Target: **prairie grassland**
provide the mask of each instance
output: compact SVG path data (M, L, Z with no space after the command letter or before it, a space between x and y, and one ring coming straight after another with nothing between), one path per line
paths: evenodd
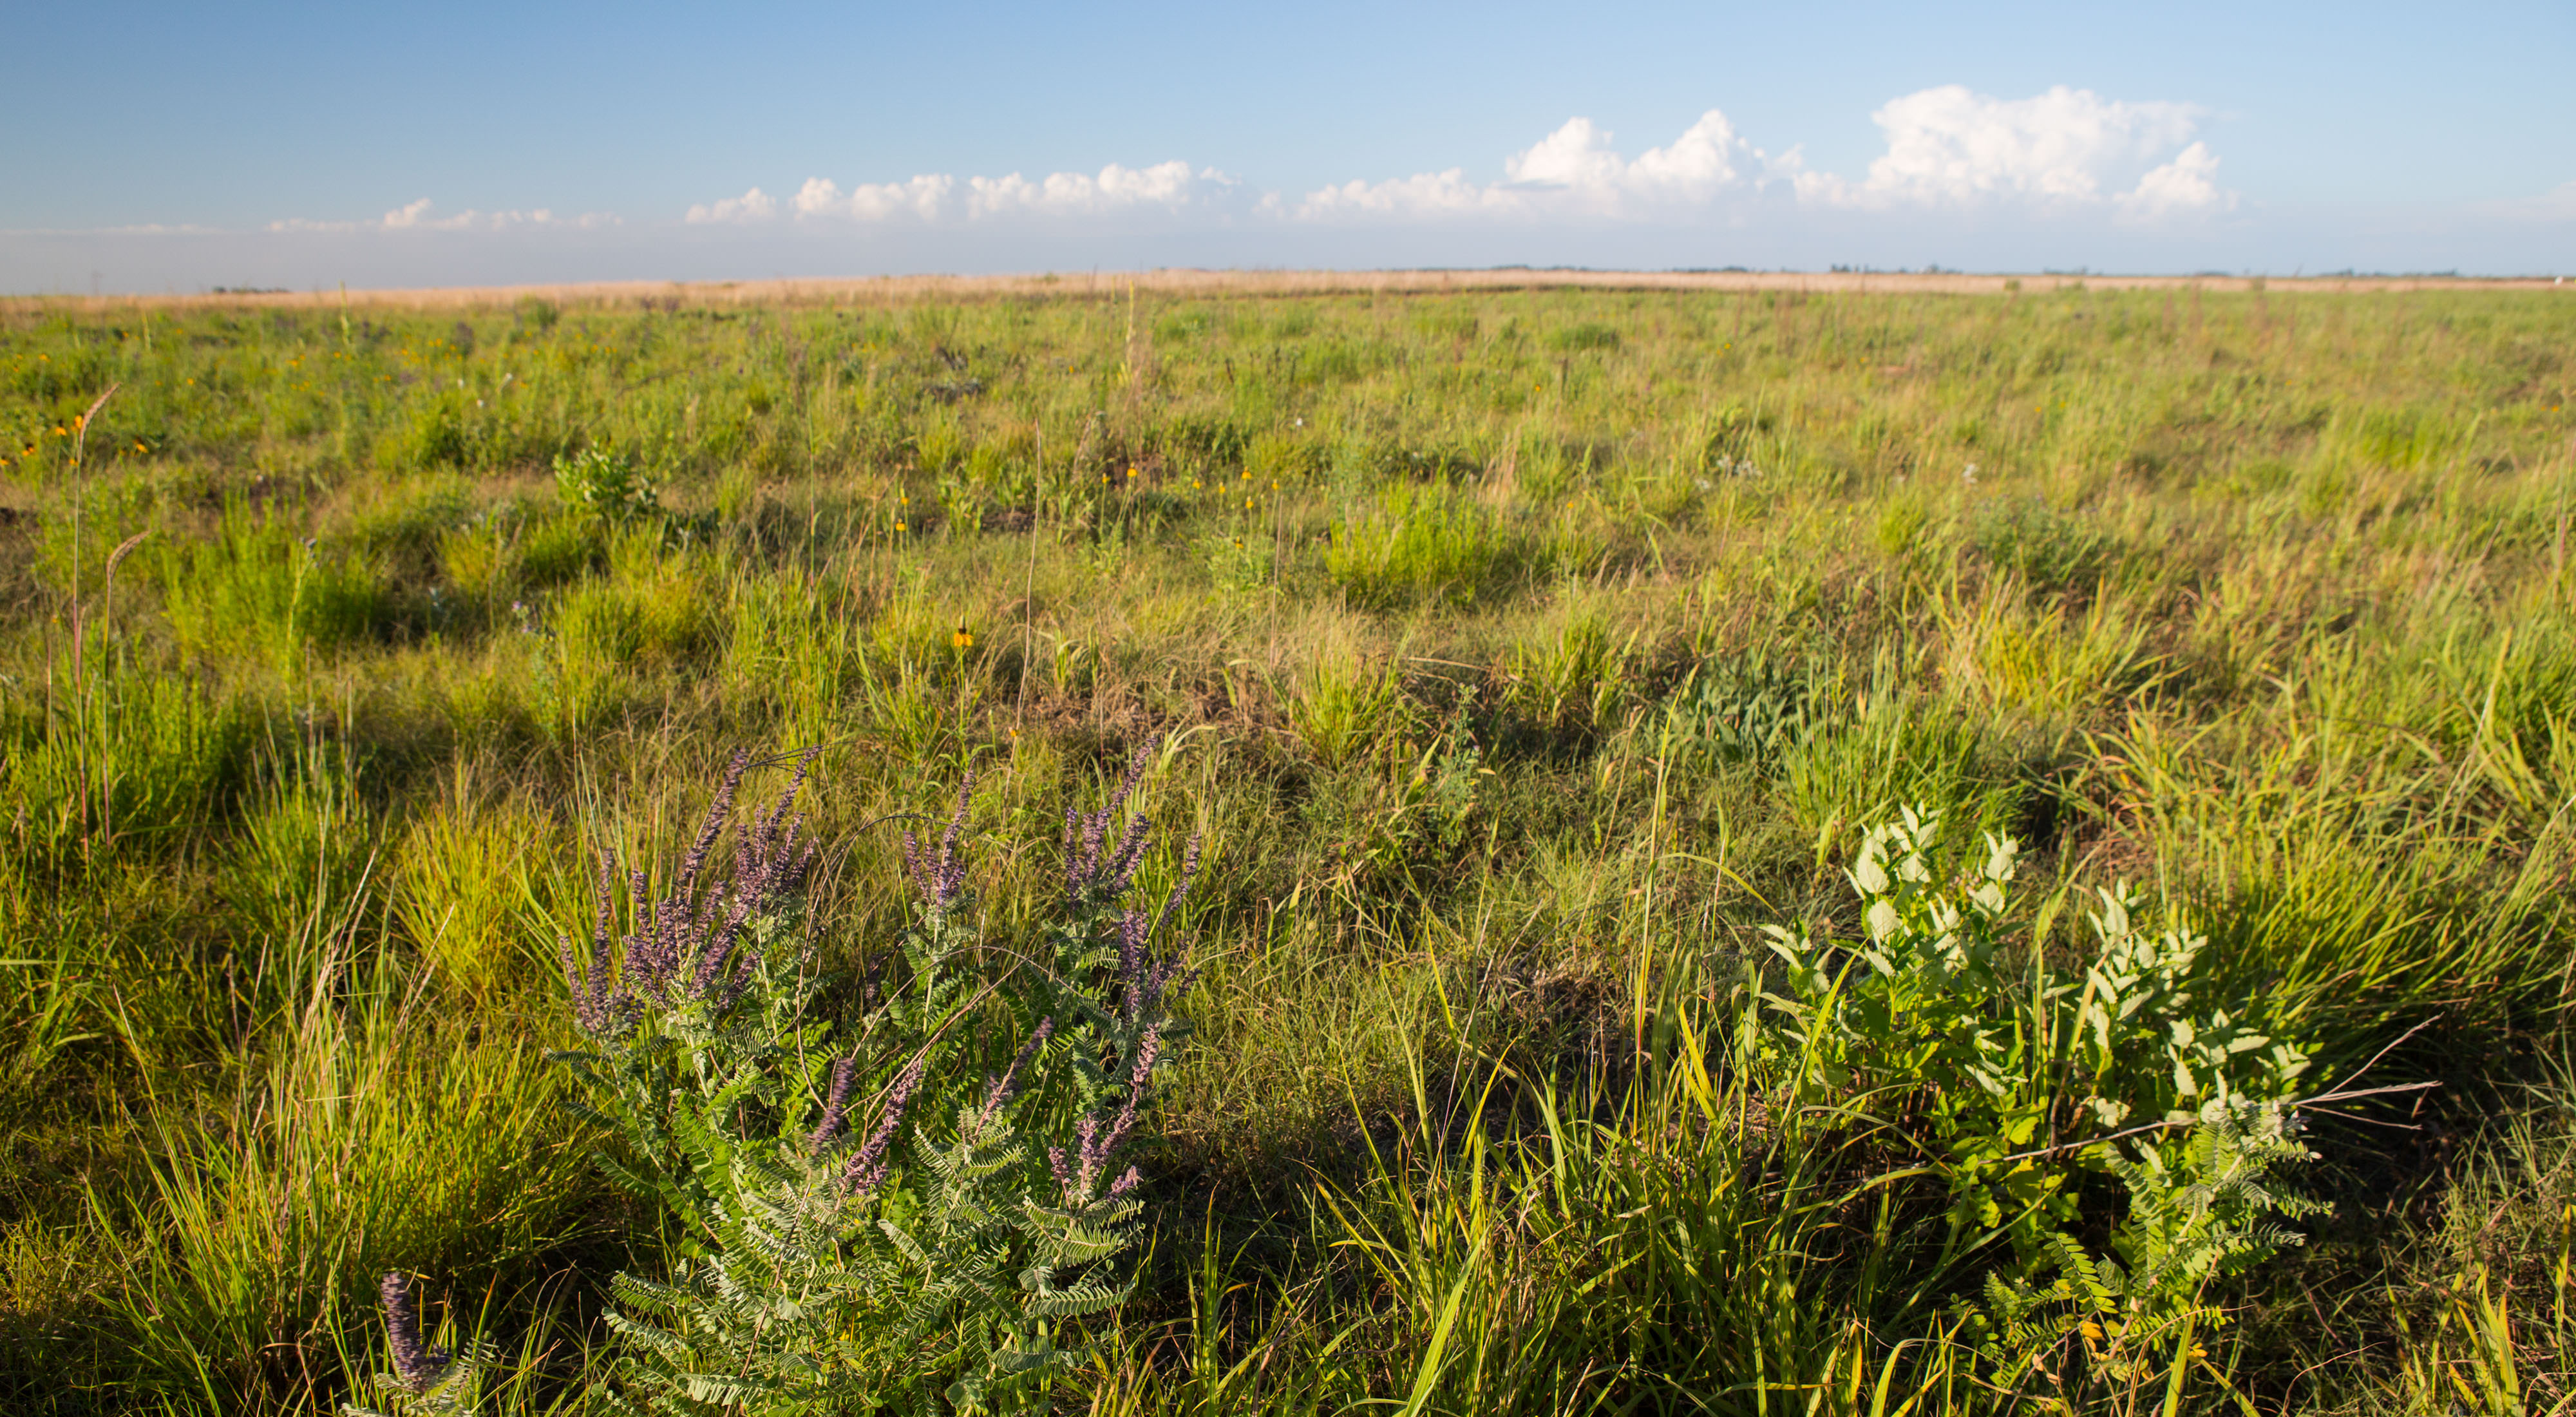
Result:
M898 928L902 814L942 814L969 773L983 898L1005 936L1057 878L1056 825L1152 741L1141 799L1170 841L1200 833L1193 1026L1148 1159L1154 1250L1066 1411L1873 1412L1952 1410L2561 1411L2575 1398L2576 1084L2568 1074L2576 661L2567 542L2576 484L2576 297L2545 291L2298 295L2177 287L1967 296L1713 291L1023 295L973 301L634 310L536 300L468 309L0 307L0 1002L15 1063L0 1081L0 1402L13 1411L330 1412L379 1361L378 1275L419 1273L442 1333L497 1345L495 1411L580 1410L610 1272L656 1272L691 1241L602 1178L548 1052L572 1041L554 941L587 933L598 852L663 871L731 750L820 748L809 807L830 852L813 892L828 964L859 964ZM2154 919L2206 933L2192 988L2306 1048L2319 1079L2442 1083L2311 1116L2305 1241L2211 1289L2225 1325L2185 1334L2151 1381L2037 1388L1972 1352L1961 1319L1993 1257L1955 1256L1894 1137L1763 1092L1729 1040L1777 982L1762 926L1860 934L1847 867L1867 830L1908 805L1938 814L1950 850L2007 832L2025 852L2014 925L2032 963L2082 959L2092 889L2136 882ZM2101 1234L2099 1177L2072 1224Z

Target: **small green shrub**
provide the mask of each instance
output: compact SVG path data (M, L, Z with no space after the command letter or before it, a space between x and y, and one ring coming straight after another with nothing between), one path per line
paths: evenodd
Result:
M1117 1262L1138 1238L1140 1172L1122 1163L1184 1029L1171 1008L1186 980L1182 956L1151 947L1185 894L1198 852L1188 848L1172 895L1157 908L1130 899L1152 833L1124 809L1152 753L1147 744L1103 809L1067 819L1062 895L1024 954L987 945L967 882L968 793L936 845L906 838L915 917L891 951L866 951L877 983L845 1045L833 1039L800 898L815 852L794 812L804 769L780 800L742 825L729 874L707 879L749 757L737 754L666 897L627 896L634 933L613 942L606 906L591 950L562 949L585 1049L564 1056L586 1097L581 1111L623 1143L596 1163L623 1187L666 1208L687 1238L667 1278L620 1273L608 1322L619 1343L591 1396L609 1411L794 1417L907 1406L969 1413L1053 1411L1052 1390L1086 1357L1073 1325L1116 1308L1131 1289ZM386 1294L398 1389L468 1402L479 1359L426 1352L389 1277Z
M1815 724L1782 754L1779 771L1783 793L1795 821L1816 838L1819 862L1848 849L1869 819L1889 802L1912 802L1959 832L2001 832L2013 819L2022 790L2012 765L1982 727L1946 701L1927 694L1885 691L1868 694L1855 711Z
M52 717L33 711L0 717L0 819L15 839L10 864L22 869L63 866L77 854L120 842L124 850L154 856L182 844L207 825L240 777L251 738L250 725L235 701L214 699L194 680L150 674L118 666L96 673L90 695L68 701ZM58 675L67 684L72 677L64 665Z
M1983 858L1954 882L1940 876L1937 823L1910 810L1865 838L1849 877L1863 904L1863 938L1844 945L1772 927L1772 947L1787 967L1788 991L1772 998L1805 1101L1887 1118L1950 1194L1941 1267L2001 1240L2010 1262L1989 1272L1983 1301L1964 1310L1970 1340L1990 1360L1989 1381L2082 1408L2091 1389L2137 1390L2187 1361L2194 1328L2217 1320L2206 1286L2302 1241L2272 1217L2300 1218L2325 1208L2278 1187L2275 1170L2302 1158L2294 1086L2308 1065L2303 1049L2259 1031L2244 1005L2200 998L2192 974L2205 940L2177 929L2150 935L2132 919L2139 902L2123 889L2102 892L2091 924L2099 945L2078 976L2041 961L2037 942L2011 949L2004 932L2018 849L2009 837L1986 836ZM2099 1251L2079 1241L2081 1171L2107 1175L2126 1195L2128 1211Z
M596 519L579 515L560 514L527 521L520 529L515 542L516 566L521 582L529 589L542 589L575 580L587 572L605 564L608 540L605 526Z
M1554 636L1540 636L1512 647L1504 702L1525 728L1560 748L1588 744L1612 724L1631 687L1625 663L1629 646L1614 642L1607 627L1598 618L1583 616L1567 621Z
M560 307L552 301L534 295L523 297L515 303L513 310L515 322L533 332L542 334L553 329L560 319Z
M658 486L646 476L632 454L594 444L572 455L554 459L554 471L558 492L566 506L616 526L661 514Z
M565 1145L562 1084L523 1040L461 1025L425 1022L406 1009L371 962L353 971L346 1019L326 1003L293 1021L214 1117L183 1116L157 1107L145 1120L151 1144L133 1190L93 1181L87 1199L97 1214L150 1239L134 1251L134 1286L114 1293L100 1321L121 1348L135 1395L156 1405L214 1411L319 1410L339 1353L360 1352L361 1297L389 1267L456 1277L468 1290L521 1281L532 1262L574 1234L597 1195L578 1148ZM214 1128L222 1144L187 1145L199 1126Z
M1371 667L1346 658L1320 657L1292 687L1287 706L1292 731L1318 763L1331 770L1350 766L1396 741L1405 722L1405 702L1400 678L1392 666Z

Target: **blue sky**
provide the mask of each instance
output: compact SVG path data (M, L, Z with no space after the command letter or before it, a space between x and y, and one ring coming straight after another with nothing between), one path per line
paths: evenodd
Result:
M1844 5L768 6L40 6L12 15L8 142L0 145L0 289L86 291L663 278L699 279L1184 265L1587 265L2270 271L2361 269L2554 273L2576 266L2576 5Z

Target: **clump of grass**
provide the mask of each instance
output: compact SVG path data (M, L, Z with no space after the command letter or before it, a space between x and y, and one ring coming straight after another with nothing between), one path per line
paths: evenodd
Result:
M439 982L477 997L503 997L548 977L553 959L549 935L579 897L575 880L564 864L572 857L570 834L549 815L522 802L481 794L462 776L446 800L409 825L389 864L397 911L407 933Z
M144 1237L105 1313L126 1385L151 1399L216 1408L310 1407L342 1386L343 1365L359 1351L378 1276L397 1265L470 1288L531 1280L548 1255L575 1235L593 1191L554 1082L529 1042L467 1038L461 1029L405 1018L398 999L380 996L351 1021L318 1007L289 1025L274 1054L226 1108L204 1115L158 1113L144 1121L155 1150L133 1189L95 1191L93 1205L110 1224Z
M1492 598L1542 570L1529 543L1479 503L1448 487L1399 485L1384 490L1335 526L1323 567L1353 604L1381 610L1426 601L1465 605Z

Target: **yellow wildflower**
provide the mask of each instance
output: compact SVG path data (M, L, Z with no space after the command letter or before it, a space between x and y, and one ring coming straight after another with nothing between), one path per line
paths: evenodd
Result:
M962 623L957 626L952 635L952 647L960 649L971 648L974 642L974 636Z

